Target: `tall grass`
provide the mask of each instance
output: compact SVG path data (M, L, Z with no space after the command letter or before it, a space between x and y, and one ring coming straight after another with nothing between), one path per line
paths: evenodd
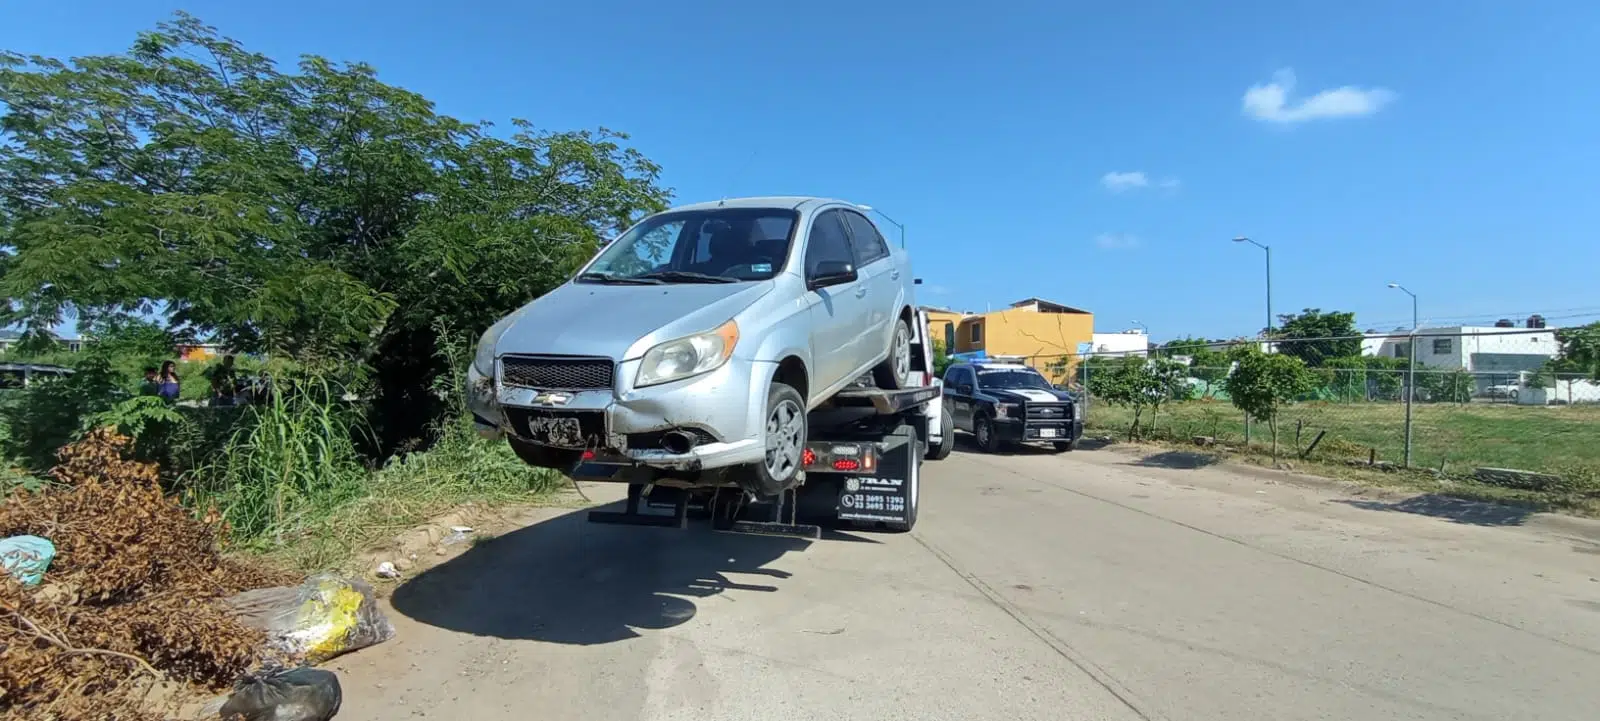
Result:
M186 485L192 505L201 509L215 507L229 525L232 537L248 542L271 538L276 545L314 514L362 494L366 472L357 453L353 435L361 431L356 415L339 400L342 390L324 378L308 377L295 384L293 392L273 394L265 404L250 407L213 462L200 467Z

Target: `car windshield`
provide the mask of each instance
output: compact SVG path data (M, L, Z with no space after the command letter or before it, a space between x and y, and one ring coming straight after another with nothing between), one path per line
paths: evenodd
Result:
M1043 376L1033 370L1009 369L983 369L978 372L978 382L980 387L992 389L1029 389L1052 390L1052 387Z
M716 208L703 210L669 212L650 217L612 242L578 278L578 282L640 284L681 283L722 283L770 279L784 269L799 213L782 208Z

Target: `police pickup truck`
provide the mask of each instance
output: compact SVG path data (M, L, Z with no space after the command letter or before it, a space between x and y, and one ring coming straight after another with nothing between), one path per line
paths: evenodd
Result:
M978 447L985 452L995 452L1005 443L1049 443L1058 451L1071 451L1076 445L1083 429L1082 405L1070 393L1057 389L1035 369L1022 364L977 362L952 364L943 377L944 404L957 430L972 434Z

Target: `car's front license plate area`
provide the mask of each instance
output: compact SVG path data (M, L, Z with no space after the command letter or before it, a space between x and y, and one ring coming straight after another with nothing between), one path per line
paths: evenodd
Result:
M519 435L531 442L552 447L575 449L593 449L607 447L604 411L552 411L540 409L508 409L507 413L513 429Z

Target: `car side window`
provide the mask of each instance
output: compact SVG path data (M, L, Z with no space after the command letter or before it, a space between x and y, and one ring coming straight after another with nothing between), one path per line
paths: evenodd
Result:
M858 268L888 256L889 252L886 242L873 224L864 215L844 210L841 214L847 219L856 255Z
M949 371L946 384L953 387L963 384L972 385L970 372L966 369L962 368L954 368Z
M854 254L842 220L840 211L829 210L816 217L812 225L808 238L805 256L805 269L808 278L815 276L818 264L825 261L835 261L855 264Z

